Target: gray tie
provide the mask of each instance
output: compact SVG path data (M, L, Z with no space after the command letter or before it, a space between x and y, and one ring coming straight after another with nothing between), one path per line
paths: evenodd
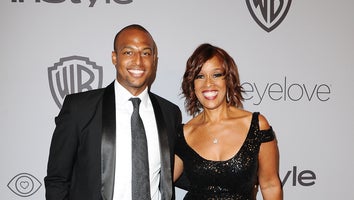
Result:
M146 200L151 199L150 194L149 171L148 150L147 145L147 141L144 126L141 118L139 114L139 105L141 101L139 98L130 98L130 101L132 101L133 107L133 112L131 117L132 151L132 200Z

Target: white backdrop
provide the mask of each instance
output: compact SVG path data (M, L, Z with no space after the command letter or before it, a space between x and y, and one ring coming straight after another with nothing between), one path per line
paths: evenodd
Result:
M83 72L83 83L93 77L93 87L99 87L99 79L104 87L114 79L115 71L110 59L112 48L113 38L119 29L131 23L138 23L146 27L154 37L159 47L159 64L157 78L151 90L178 104L184 112L183 101L180 95L180 85L187 58L200 43L207 42L222 47L232 55L239 67L242 82L248 91L245 104L246 110L259 111L266 116L275 130L278 137L281 157L280 176L284 184L284 197L289 200L308 199L353 199L354 193L351 185L354 178L354 160L352 156L354 149L353 123L354 73L354 1L348 0L274 1L279 8L279 3L284 2L284 6L291 2L290 8L282 22L272 30L263 30L252 16L246 2L255 1L230 1L201 0L185 1L147 0L2 0L0 4L0 56L2 65L0 69L1 92L0 107L0 125L1 129L0 150L1 159L0 176L0 199L13 200L22 199L35 200L44 199L44 191L43 179L45 175L50 141L54 127L54 118L60 110L54 98L60 99L59 92L51 90L50 82L56 78L49 79L48 68L53 67L60 71L62 66L73 66L74 73L70 80L78 80L80 65L89 68L93 66L102 67L102 73L91 68L92 74ZM177 190L178 199L182 199L184 191ZM75 82L70 82L73 90L79 85ZM190 117L183 113L183 121L187 121ZM260 20L260 11L254 10ZM273 2L269 0L257 2ZM57 90L58 85L52 87Z

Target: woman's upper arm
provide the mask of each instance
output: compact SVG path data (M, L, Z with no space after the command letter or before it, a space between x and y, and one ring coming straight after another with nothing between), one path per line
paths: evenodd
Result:
M182 174L183 170L183 162L179 156L177 155L175 155L174 171L173 181L175 182L180 176Z
M279 151L277 141L275 136L274 139L270 141L262 143L260 147L259 158L259 168L258 173L260 186L263 197L265 200L269 199L276 200L282 199L282 195L281 182L279 176ZM267 120L263 115L259 115L259 120L260 130L267 130L271 128Z

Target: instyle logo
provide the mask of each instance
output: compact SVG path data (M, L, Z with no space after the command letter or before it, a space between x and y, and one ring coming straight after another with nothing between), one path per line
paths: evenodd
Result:
M96 63L89 60L89 58L80 56L72 56L68 57L60 58L59 62L55 63L53 66L48 68L48 75L50 90L55 102L60 109L63 101L67 94L69 94L86 91L94 89L102 88L103 76L103 67L96 65Z
M267 100L274 101L291 101L289 102L305 101L309 102L313 101L326 102L330 100L331 96L331 87L329 84L321 83L317 83L309 84L294 82L288 82L286 75L284 79L278 82L270 82L262 84L257 83L253 82L244 82L240 85L244 88L246 94L244 97L246 101L252 101L253 105L260 105L263 101Z
M58 4L56 3L70 2L75 4L88 3L89 3L89 7L93 7L96 3L98 0L35 0L36 3L43 3L41 2L49 3ZM128 4L133 2L133 0L100 0L101 1L105 1L106 4L110 4L111 2L111 1L116 3L119 4ZM11 2L16 3L16 2L23 3L24 3L25 0L11 0ZM32 1L33 3L33 0L26 0L28 1Z
M283 21L287 14L289 10L291 4L291 0L246 0L246 3L249 11L251 15L258 25L263 29L268 32L270 32L276 28Z
M42 185L38 179L32 175L27 173L21 173L17 175L10 180L7 186L13 193L21 197L27 197L32 195L38 191L38 190L41 186Z
M282 180L282 184L283 186L287 184L288 181L290 181L289 184L291 184L293 186L301 185L302 186L311 186L315 185L317 177L315 172L311 170L305 169L307 170L299 170L297 166L293 166L293 167L291 170L287 171L283 179Z

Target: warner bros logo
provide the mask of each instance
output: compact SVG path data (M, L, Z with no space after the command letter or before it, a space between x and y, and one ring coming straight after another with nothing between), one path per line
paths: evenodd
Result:
M250 13L253 18L261 28L268 32L270 32L280 25L281 22L283 21L287 14L289 10L291 4L291 0L246 0L246 2L248 9Z
M53 66L48 68L48 74L50 90L55 102L60 109L66 95L69 94L86 91L99 88L102 88L103 76L103 67L96 65L96 63L91 61L87 57L75 56L68 57L60 58L59 62L55 63Z

